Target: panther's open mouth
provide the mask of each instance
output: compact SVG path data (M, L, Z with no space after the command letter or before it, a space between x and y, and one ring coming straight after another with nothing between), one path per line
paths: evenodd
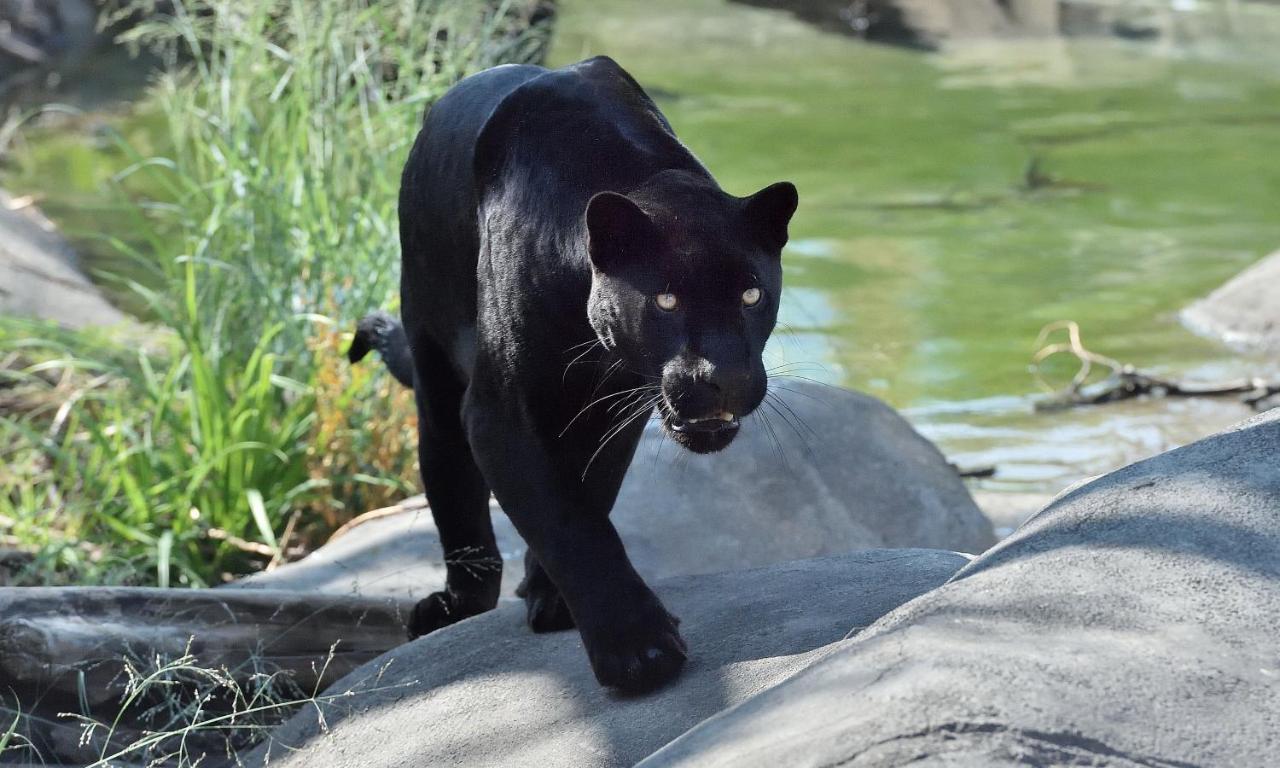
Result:
M740 424L737 416L727 411L715 415L699 418L685 419L679 416L671 415L670 420L670 428L676 433L705 432L718 432L728 429L735 430L739 428Z
M726 448L739 431L740 425L739 415L727 411L700 417L688 417L676 414L664 400L659 409L664 430L675 442L693 453L712 453Z

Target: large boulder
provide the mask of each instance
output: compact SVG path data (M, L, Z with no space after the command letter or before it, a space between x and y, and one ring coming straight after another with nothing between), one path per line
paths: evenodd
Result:
M1196 333L1213 338L1240 349L1280 352L1280 252L1276 252L1254 264L1205 297L1184 309L1181 316L1185 325Z
M957 765L1273 766L1280 743L1280 467L1280 412L1273 412L1226 432L1118 471L1063 496L1009 538L963 569L952 581L891 613L849 644L780 685L700 725L645 762L644 766L846 766Z
M690 662L678 681L646 697L622 697L603 689L595 682L576 631L536 635L525 629L523 607L513 602L405 645L357 671L329 689L352 693L300 712L244 761L248 765L325 767L451 765L482 766L631 766L703 719L790 676L894 607L942 583L968 560L955 553L921 550L877 550L784 564L751 571L667 580L655 588L667 606L684 620L680 628L690 647Z
M639 572L649 579L741 569L796 559L870 548L919 547L979 553L995 542L991 524L974 503L960 478L937 449L892 409L875 398L835 387L795 380L776 387L776 401L761 408L770 424L751 416L733 444L721 453L705 456L691 455L663 438L655 427L645 434L611 515ZM241 582L238 586L312 590L370 595L420 597L443 587L444 571L439 540L428 508L411 501L345 533L303 561ZM511 589L520 579L525 545L496 505L492 520L505 561L504 582Z

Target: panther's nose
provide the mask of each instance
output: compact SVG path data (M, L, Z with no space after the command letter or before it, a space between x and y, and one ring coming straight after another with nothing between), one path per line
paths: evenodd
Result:
M703 380L692 379L677 383L673 386L665 388L668 404L673 412L682 419L689 421L717 418L723 413L728 412L724 405L720 388L713 383ZM729 413L731 419L733 414Z
M751 378L751 371L745 366L710 365L705 375L705 382L717 391L732 399L734 394L747 389Z
M686 420L711 420L732 421L749 409L750 371L747 367L715 361L706 356L687 353L669 363L663 375L663 388L667 402L674 414Z

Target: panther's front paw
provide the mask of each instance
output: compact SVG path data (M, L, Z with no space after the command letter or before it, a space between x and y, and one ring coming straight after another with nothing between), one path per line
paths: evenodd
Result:
M573 629L575 621L558 589L549 583L543 586L527 588L524 595L527 609L527 620L529 626L535 634Z
M639 693L653 690L676 678L687 659L687 646L678 631L679 620L667 612L655 598L651 605L640 611L613 614L614 621L601 632L592 633L590 638L583 634L593 672L601 685L620 689L629 693Z
M537 561L530 553L526 558L526 575L516 590L517 596L522 597L526 603L528 625L536 634L570 629L574 627L574 620L559 590L550 579Z
M493 605L485 605L485 601L467 598L456 593L447 591L434 592L416 604L408 624L409 639L412 640L464 619L491 610Z

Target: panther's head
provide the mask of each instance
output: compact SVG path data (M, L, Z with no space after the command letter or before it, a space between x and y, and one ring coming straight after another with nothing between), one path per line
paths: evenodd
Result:
M630 367L660 387L659 409L664 429L679 444L699 454L724 449L736 435L741 418L755 410L765 397L767 382L761 353L776 321L782 284L781 253L798 199L793 184L779 182L743 199L726 194L707 178L683 171L666 171L630 193L601 192L590 199L585 216L593 277L587 315L600 340Z

